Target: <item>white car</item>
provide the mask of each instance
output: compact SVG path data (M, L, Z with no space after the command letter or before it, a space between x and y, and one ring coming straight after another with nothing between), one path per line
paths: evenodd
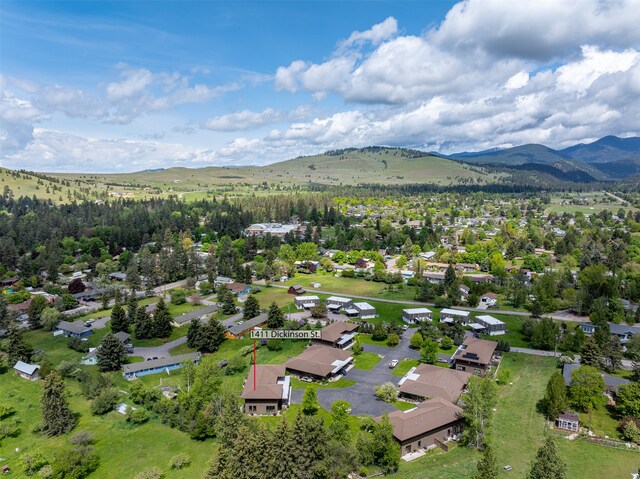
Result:
M397 366L399 361L396 358L389 363L389 368L393 369L394 368Z

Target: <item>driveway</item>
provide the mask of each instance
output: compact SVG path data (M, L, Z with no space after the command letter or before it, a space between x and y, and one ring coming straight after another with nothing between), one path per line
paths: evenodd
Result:
M169 351L173 348L182 344L186 343L187 340L186 335L173 341L168 342L158 346L150 347L134 347L133 352L128 354L131 356L136 356L143 357L145 360L153 357L160 358L171 356Z
M347 372L344 378L353 380L357 383L346 388L328 389L317 389L318 401L326 410L330 410L332 403L340 399L348 401L352 408L351 415L367 415L378 416L396 410L394 406L377 399L374 393L374 387L387 382L398 383L400 377L392 375L388 364L393 359L401 360L405 358L419 359L420 355L419 351L410 349L409 334L405 333L398 346L394 348L364 344L364 351L381 355L382 359L372 370L362 370L353 368ZM302 403L303 390L292 390L292 403Z

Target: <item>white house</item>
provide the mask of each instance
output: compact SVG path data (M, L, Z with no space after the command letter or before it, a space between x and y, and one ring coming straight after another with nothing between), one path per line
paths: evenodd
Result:
M347 315L361 319L368 319L375 318L377 315L376 309L368 303L364 302L360 302L358 303L354 303L352 307L347 309L346 310Z
M453 309L445 308L441 310L439 318L440 318L440 322L446 322L448 323L453 322L456 320L465 325L469 323L470 319L470 312L468 311L455 310Z
M331 310L345 310L351 308L353 304L352 300L349 298L340 297L336 296L332 296L326 299L326 304L327 308Z
M423 321L431 321L433 317L432 311L427 308L412 308L408 309L402 309L402 319L406 322L412 324Z
M485 334L494 335L501 335L506 333L506 324L503 322L489 315L483 315L475 317L475 323L483 326Z
M294 304L297 309L310 309L316 306L320 306L320 299L318 296L310 295L305 295L303 296L298 296L294 298Z

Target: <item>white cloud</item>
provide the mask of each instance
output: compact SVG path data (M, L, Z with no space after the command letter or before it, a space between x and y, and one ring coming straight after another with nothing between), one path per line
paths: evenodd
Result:
M397 21L394 17L389 17L382 22L371 27L371 29L361 32L357 31L353 32L347 40L341 42L340 46L344 48L356 44L367 41L375 45L383 41L388 39L397 33L398 29Z
M206 120L202 125L203 128L216 131L235 131L252 129L276 122L282 120L285 116L283 112L276 111L270 107L260 112L254 112L249 110L245 110L235 113L219 116Z
M510 90L513 89L518 89L524 87L528 83L529 79L529 74L525 71L520 71L508 79L505 85L505 88Z

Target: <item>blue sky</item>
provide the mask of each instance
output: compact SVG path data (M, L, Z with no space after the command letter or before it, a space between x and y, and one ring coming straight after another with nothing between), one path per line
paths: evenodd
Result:
M637 135L640 122L640 34L635 21L640 17L640 3L634 0L609 2L595 0L520 2L498 0L365 2L275 1L175 2L23 1L3 1L0 7L0 166L48 171L130 171L156 167L264 164L341 147L381 144L450 152L538 142L560 147L610 134Z

